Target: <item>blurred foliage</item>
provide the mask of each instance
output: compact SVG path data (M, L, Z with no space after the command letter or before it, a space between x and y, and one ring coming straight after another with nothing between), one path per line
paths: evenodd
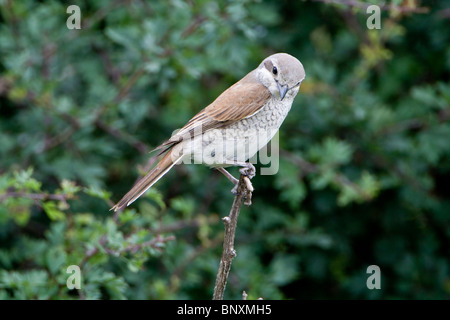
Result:
M280 133L280 168L277 175L254 177L253 206L241 209L236 240L236 255L224 297L239 300L244 289L250 298L281 299L381 299L441 299L450 298L450 160L450 15L444 1L381 1L381 30L366 28L367 16L363 2L347 1L337 5L326 1L178 1L76 1L81 8L82 30L67 29L66 1L0 0L0 299L210 299L220 258L223 233L220 217L227 215L232 203L231 184L217 172L202 166L178 166L144 196L119 215L107 211L148 167L149 152L224 90L274 52L288 52L303 61L307 76ZM66 288L68 265L80 265L83 285L80 290ZM377 264L381 270L381 290L368 290L366 267Z

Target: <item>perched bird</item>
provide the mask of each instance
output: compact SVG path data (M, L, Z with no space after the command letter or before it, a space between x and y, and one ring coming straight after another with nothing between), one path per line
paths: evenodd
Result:
M201 163L216 168L236 185L238 181L223 168L230 166L241 166L240 172L252 178L255 174L253 164L245 162L269 142L278 130L290 109L294 99L298 92L305 75L304 67L297 58L285 53L278 53L265 58L258 67L226 90L209 105L192 118L186 125L155 150L161 150L160 155L164 154L155 167L136 183L132 188L111 210L116 211L132 203L171 169L177 163Z

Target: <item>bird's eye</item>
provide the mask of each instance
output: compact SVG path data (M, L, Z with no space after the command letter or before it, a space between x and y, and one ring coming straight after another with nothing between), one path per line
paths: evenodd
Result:
M278 71L276 67L274 66L272 71L274 75L277 75Z

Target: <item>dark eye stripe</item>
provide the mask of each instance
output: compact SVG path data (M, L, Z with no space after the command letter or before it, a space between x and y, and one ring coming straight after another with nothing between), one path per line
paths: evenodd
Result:
M273 65L271 61L269 60L267 60L264 64L267 70L271 72L273 67Z

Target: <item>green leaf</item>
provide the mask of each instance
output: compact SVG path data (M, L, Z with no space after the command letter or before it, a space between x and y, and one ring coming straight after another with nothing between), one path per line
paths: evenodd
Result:
M93 197L99 198L105 200L106 200L110 199L111 195L111 193L104 190L96 186L89 186L91 187L86 187L83 189L85 193Z
M353 152L353 148L348 143L339 140L333 137L327 137L321 145L315 145L309 150L308 155L311 160L320 164L327 165L338 165L347 164L351 159Z
M65 219L65 214L61 211L58 208L56 203L48 201L49 202L44 202L43 201L42 206L46 213L48 217L52 220L56 221Z
M81 190L81 187L77 186L75 183L75 182L65 179L63 179L61 183L61 187L60 192L70 197L74 197L72 196Z
M56 246L58 247L53 247L49 249L46 253L46 263L49 270L52 274L57 274L61 271L63 267L67 265L66 260L66 256L67 256L64 250L61 246Z
M172 199L170 203L172 208L177 211L181 212L184 216L191 216L195 207L195 203L192 198L182 197L177 197Z
M299 260L298 256L293 255L277 254L273 260L270 265L270 271L272 280L276 285L281 286L292 281L298 277L300 273Z
M14 184L17 189L25 189L28 191L39 191L41 187L41 183L32 177L33 172L33 168L29 168L25 171L26 170L19 171L14 173L15 184Z
M166 207L166 205L163 199L163 195L155 188L151 188L146 192L145 196L154 201L158 205L161 210L164 210Z

